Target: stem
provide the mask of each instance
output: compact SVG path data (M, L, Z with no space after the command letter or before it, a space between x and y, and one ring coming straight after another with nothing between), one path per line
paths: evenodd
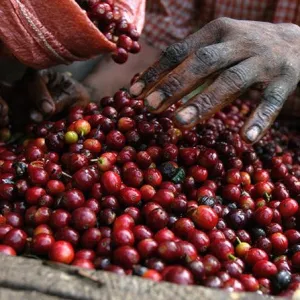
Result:
M240 239L238 238L240 237L236 237L236 239L239 245L240 244L242 243Z
M271 199L271 195L267 193L264 193L264 197L266 198L267 202L270 202Z
M230 254L229 253L228 258L232 260L236 260L238 258L232 254Z
M63 171L62 170L62 175L68 178L72 179L72 176L67 173Z
M91 159L90 162L98 162L99 161L98 157L97 159Z

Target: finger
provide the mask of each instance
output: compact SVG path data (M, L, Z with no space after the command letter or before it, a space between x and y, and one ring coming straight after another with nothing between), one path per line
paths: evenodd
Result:
M55 105L53 100L48 90L46 83L41 75L37 71L33 70L28 70L25 75L22 81L23 86L25 87L28 94L30 100L40 112L41 113L48 116L52 115L55 111Z
M151 112L159 113L192 91L206 80L208 76L224 68L234 64L242 60L247 59L250 55L247 50L243 50L240 43L229 42L225 43L221 43L198 49L183 62L166 76L155 86L149 91L145 99L145 104Z
M244 125L242 129L242 136L246 142L253 143L257 141L262 137L272 124L275 119L279 113L284 103L287 98L296 87L297 82L289 77L281 77L270 84L266 89L264 93L262 101L254 111Z
M87 105L89 101L89 94L86 88L80 83L73 79L69 73L55 73L52 77L48 84L49 91L54 101L56 109L55 112L59 113L63 111L69 107L74 105L83 106Z
M36 110L32 110L30 113L30 118L33 122L38 123L42 122L44 120L43 116L40 112Z
M195 96L176 112L175 117L175 121L178 126L188 128L193 126L199 122L208 118L215 113L234 100L248 88L255 83L264 79L264 76L259 72L260 62L257 58L250 58L228 69L221 73L217 79L200 94Z
M205 25L202 29L186 38L184 41L176 43L168 47L163 53L159 60L146 70L130 88L130 93L134 96L139 96L143 91L146 92L167 72L171 70L178 65L191 54L197 49L216 43L221 39L221 33L224 28L223 24L221 20L216 20Z

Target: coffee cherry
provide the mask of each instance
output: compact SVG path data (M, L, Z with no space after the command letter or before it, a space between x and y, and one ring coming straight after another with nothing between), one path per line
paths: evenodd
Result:
M279 206L279 209L281 216L285 218L290 217L294 215L298 212L299 208L299 206L296 200L289 198L285 198L287 199L282 200Z
M31 248L33 253L37 255L47 255L52 246L54 245L55 241L55 240L52 235L46 234L47 233L42 233L35 236L32 241Z
M244 257L250 249L251 247L251 245L245 242L240 242L235 248L235 253L240 257Z
M23 230L13 228L15 229L11 229L4 237L3 240L3 244L4 244L13 248L17 253L21 253L23 251L26 244L27 239L27 235Z
M120 47L121 48L117 48L115 52L112 54L112 58L116 63L121 64L125 63L128 59L128 53L125 49Z
M167 281L183 285L190 285L194 283L194 281L192 273L186 269L180 266L172 266L166 271L163 277L164 280Z
M106 192L110 194L113 194L118 193L121 187L121 179L119 175L112 171L108 171L104 173L101 178L101 182Z
M274 275L271 281L273 289L275 289L275 290L277 293L283 290L288 287L292 279L292 276L290 272L286 271L279 271L278 273Z
M86 259L84 260L94 261L96 257L96 255L94 251L92 250L87 249L83 249L78 251L75 253L75 259Z
M56 241L50 249L49 254L49 256L50 260L61 263L70 264L73 260L75 255L74 250L72 246L69 242L63 241Z
M127 269L132 268L132 266L138 264L140 260L140 257L137 251L133 248L129 246L123 246L116 249L113 254L114 261L115 263L120 265Z
M259 207L254 213L254 218L257 224L261 226L266 226L270 224L271 224L272 220L274 214L272 209L268 207L264 206L263 207Z
M65 142L68 144L73 144L77 142L78 140L78 134L74 131L69 131L65 133Z
M225 240L218 240L220 241L215 240L210 246L210 248L212 252L218 259L223 260L228 260L234 257L234 248L232 244L229 241Z
M275 233L274 233L270 236L270 240L272 244L272 250L274 254L279 255L283 254L287 251L288 247L288 241L286 237L283 234L279 232Z
M254 265L252 270L254 275L257 277L271 277L275 275L278 271L276 267L272 262L265 260L260 260Z
M168 220L169 218L167 213L161 208L155 208L157 209L153 209L147 216L146 214L146 224L153 230L158 230L163 228L168 224Z
M74 127L75 132L81 136L84 136L88 134L91 130L91 125L85 120L79 120L75 122Z
M74 266L86 269L90 269L91 270L95 269L95 267L93 263L91 261L87 259L81 259L75 258L71 265Z
M245 258L246 263L252 266L256 263L261 260L268 260L268 256L266 252L258 248L252 248L246 253Z
M99 229L97 228L89 228L81 235L80 242L83 247L87 249L94 249L100 241L102 236L102 235Z
M193 213L192 215L192 219L193 221L196 225L198 227L201 229L211 230L212 229L216 226L218 221L218 217L214 210L208 206L204 205L200 205Z
M123 205L127 207L130 206L136 206L140 204L141 199L141 195L140 191L134 188L127 187L127 188L122 189L120 192L120 200Z
M61 228L55 232L55 236L54 234L56 240L63 240L68 242L72 244L72 246L76 247L79 242L79 238L80 238L78 231L77 231L70 227L63 227L65 228Z
M50 217L50 224L53 229L59 229L59 228L68 226L71 220L71 215L67 211L60 209L53 211Z
M158 190L152 199L153 202L157 203L163 207L167 209L168 207L169 209L174 200L174 193L167 189L161 189L159 190Z
M199 253L203 253L206 252L210 245L210 240L206 233L205 233L202 231L194 229L191 229L189 232L187 237L188 241L192 243L196 248Z
M239 276L239 279L243 285L246 291L253 292L257 291L259 288L259 284L256 278L253 276L249 274L241 274L243 275Z
M204 268L205 270L205 274L208 276L213 275L219 272L221 268L221 264L219 260L214 256L210 254L208 254L204 256L202 261L203 261Z
M82 207L75 209L72 214L72 223L75 229L79 230L80 231L88 229L94 227L96 224L96 216L94 212L90 209L86 207Z
M5 245L0 245L0 253L6 255L12 256L16 256L17 255L15 250L11 246Z
M68 211L72 211L77 208L82 207L85 202L85 198L83 194L80 190L76 189L72 189L70 190L65 192L62 199L62 202L64 206Z

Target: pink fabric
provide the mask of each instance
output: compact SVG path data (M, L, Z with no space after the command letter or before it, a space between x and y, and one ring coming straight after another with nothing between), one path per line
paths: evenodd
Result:
M88 59L103 52L110 52L115 50L115 45L107 40L88 18L86 14L77 4L74 0L1 0L0 9L0 39L5 46L11 51L13 55L23 63L34 68L45 68L62 63L66 64L76 61ZM141 32L144 24L145 10L145 0L127 0L118 0L117 5L121 8L128 19L136 25L139 32Z

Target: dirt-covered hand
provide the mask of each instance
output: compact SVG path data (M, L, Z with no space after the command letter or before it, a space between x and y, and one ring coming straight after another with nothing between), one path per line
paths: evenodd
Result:
M52 70L47 70L37 71L29 69L21 80L15 84L10 86L3 84L0 87L0 94L2 97L0 100L0 113L5 119L5 124L0 124L0 126L7 125L8 119L8 111L10 110L12 124L16 127L19 128L29 121L39 122L63 111L69 107L75 105L86 105L89 101L89 96L87 91L82 85L72 78L70 74L66 73L59 73Z
M145 97L145 104L151 112L160 113L209 79L213 80L204 91L194 97L177 110L175 117L175 121L179 127L192 127L197 123L208 118L238 97L249 88L258 84L264 87L264 92L260 103L246 122L242 130L242 136L248 142L252 143L260 139L279 113L286 99L296 87L300 79L300 27L293 24L274 24L262 22L233 20L228 18L220 18L209 23L200 30L182 41L168 47L159 60L142 74L130 89L131 95Z

